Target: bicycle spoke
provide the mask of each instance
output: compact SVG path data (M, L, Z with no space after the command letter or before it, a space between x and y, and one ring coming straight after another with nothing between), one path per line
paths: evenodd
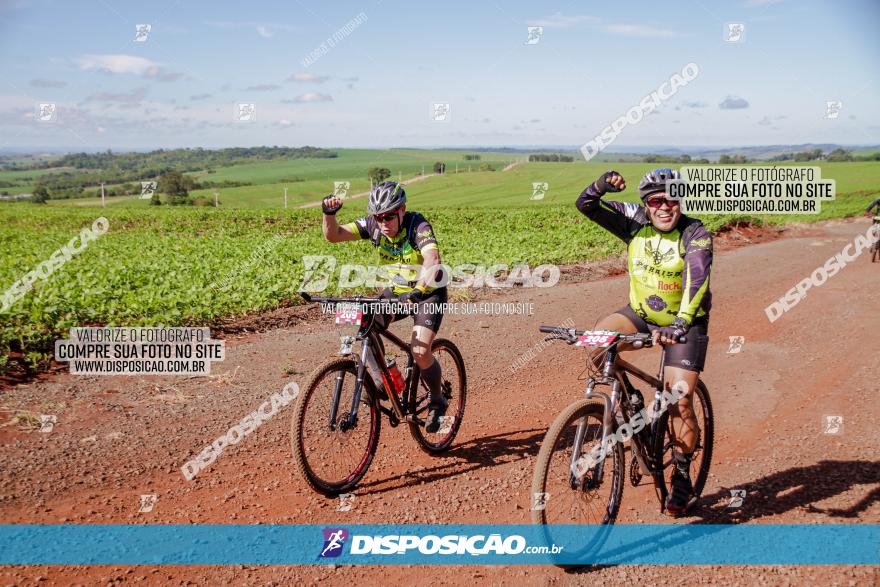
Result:
M356 377L352 365L345 373L336 403L334 399L339 370L329 371L314 383L306 401L301 420L300 440L302 448L302 454L307 473L320 486L331 486L343 484L362 474L371 457L371 437L374 426L373 419L380 417L373 413L364 388L358 405L357 420L352 427L348 423L353 397ZM335 429L329 429L328 420L334 402L339 406L334 421Z
M605 522L609 508L609 503L613 498L613 487L615 461L614 454L609 454L601 464L601 481L596 481L596 466L581 476L572 488L571 462L578 422L574 421L563 430L554 446L550 461L545 488L548 497L545 514L547 523L564 523L601 524ZM585 433L578 452L581 456L586 454L601 442L602 432L602 422L597 418L588 416Z

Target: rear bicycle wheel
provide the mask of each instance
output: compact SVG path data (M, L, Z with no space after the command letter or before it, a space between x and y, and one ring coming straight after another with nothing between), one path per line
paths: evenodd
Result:
M572 472L571 460L575 445L578 427L583 424L584 434L577 451L581 455L587 455L593 448L601 445L602 439L603 418L605 407L603 401L592 399L584 399L571 404L557 416L544 438L538 455L532 482L531 511L532 522L536 524L613 524L618 513L622 497L625 469L624 449L622 443L615 443L612 449L599 464L585 471Z
M354 360L347 358L334 358L318 368L311 376L305 392L298 399L291 424L291 444L296 466L301 475L314 490L326 495L337 495L353 488L365 475L377 449L381 420L376 398L376 393L371 377L365 377L356 421L352 427L347 422L353 399L357 369ZM336 412L331 422L331 415L337 384L339 388Z
M692 407L699 426L699 434L690 466L690 477L692 481L695 495L699 498L705 486L707 480L713 452L714 432L714 420L712 404L706 387L700 379L694 392L691 396ZM674 434L669 425L670 416L667 408L657 420L657 434L654 438L653 456L655 464L663 470L662 479L666 486L666 490L670 491L670 477L673 465L673 458Z
M463 358L457 347L447 339L440 338L433 341L432 352L441 369L441 389L448 403L447 412L442 418L439 430L434 433L427 432L424 426L412 421L409 426L411 434L423 450L431 454L441 453L449 449L461 425L465 407L467 391L467 378ZM410 412L423 419L427 416L430 395L426 386L419 380L415 395L409 407Z

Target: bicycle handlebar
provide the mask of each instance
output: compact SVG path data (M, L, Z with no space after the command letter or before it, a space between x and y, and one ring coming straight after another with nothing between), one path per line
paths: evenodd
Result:
M570 344L577 342L578 337L589 331L585 330L580 330L558 326L540 325L539 331L545 333L557 335L549 339L557 339L564 340ZM652 334L639 333L633 334L622 334L614 344L625 343L632 344L637 348L645 348L653 346L653 339ZM678 343L686 343L687 339L685 335L678 338Z
M372 298L357 296L359 297L340 297L336 298L330 297L314 297L306 292L299 292L299 294L306 302L327 303L377 303L395 301L382 298Z

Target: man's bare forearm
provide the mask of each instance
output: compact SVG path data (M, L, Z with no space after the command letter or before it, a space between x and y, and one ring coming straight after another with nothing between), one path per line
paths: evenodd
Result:
M338 242L337 236L338 236L339 227L335 215L327 214L323 214L323 233L326 240L332 243Z

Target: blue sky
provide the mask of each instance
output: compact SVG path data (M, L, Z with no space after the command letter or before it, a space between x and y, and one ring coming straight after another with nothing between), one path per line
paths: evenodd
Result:
M812 143L880 144L880 34L880 2L848 0L836 2L765 0L710 1L652 2L405 2L365 0L358 2L193 2L158 0L152 2L0 0L0 150L28 148L116 149L310 144L331 147L582 145L691 61L700 65L700 75L644 120L623 130L613 147L663 145L674 147ZM302 61L359 14L361 22L308 66ZM745 24L744 42L724 42L725 22ZM234 119L238 102L256 104L256 121L242 122ZM35 120L37 103L56 103L55 122ZM448 121L431 120L433 103L450 103ZM545 27L538 43L526 44L528 25ZM151 24L146 42L135 42L135 24ZM825 118L827 100L842 103L837 119Z

